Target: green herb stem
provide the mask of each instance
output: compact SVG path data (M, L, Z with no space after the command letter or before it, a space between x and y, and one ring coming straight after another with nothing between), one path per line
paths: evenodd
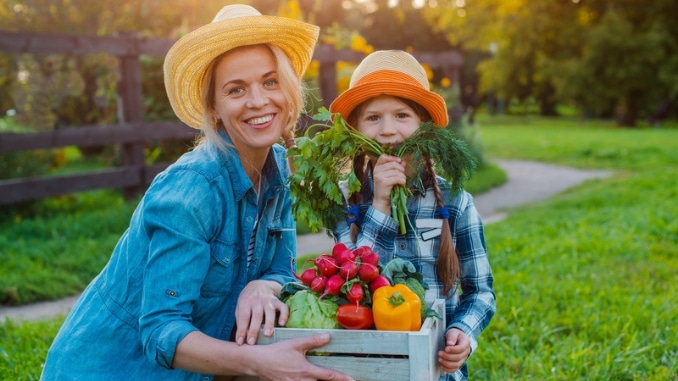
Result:
M383 146L373 139L348 126L339 114L331 114L324 106L313 119L331 121L332 125L320 124L309 127L305 136L297 139L297 146L288 150L288 156L294 159L292 164L294 171L289 181L293 202L292 208L296 219L305 221L311 230L315 232L322 228L331 228L341 219L344 206L342 193L339 187L339 181L347 181L349 194L360 191L360 183L351 167L346 165L356 157L363 154L376 157L386 154L402 157L409 154L416 161L426 158L432 159L443 177L452 184L454 189L461 189L464 181L470 176L475 166L475 162L464 143L458 140L451 130L439 127L430 122L423 123L418 130L396 149ZM407 198L411 193L408 188L398 185L391 190L391 209L393 218L398 221L400 233L405 235L408 221ZM317 132L318 127L322 127L321 131Z

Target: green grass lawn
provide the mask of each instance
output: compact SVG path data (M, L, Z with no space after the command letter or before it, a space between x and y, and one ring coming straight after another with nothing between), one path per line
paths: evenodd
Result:
M507 220L487 226L485 233L494 274L498 309L494 319L479 339L480 347L469 360L471 380L678 380L678 334L675 327L678 316L678 229L678 186L678 125L667 125L660 129L617 129L605 122L527 117L489 117L479 116L479 133L488 157L536 160L581 168L614 170L617 175L606 179L590 181L544 202L512 212ZM88 218L60 217L55 227L46 231L28 221L4 224L0 232L0 274L0 289L7 290L5 276L26 262L42 264L45 274L55 273L54 268L69 268L81 278L72 283L84 282L104 264L132 209L125 203L109 209L93 202ZM51 337L55 334L61 319L44 322L19 324L9 321L0 324L0 372L7 379L37 379ZM42 283L31 287L57 289L64 279L51 279L44 274ZM69 254L53 261L64 249ZM20 276L13 281L30 283ZM116 221L107 226L111 214ZM24 271L37 271L32 266ZM15 239L22 243L12 246Z

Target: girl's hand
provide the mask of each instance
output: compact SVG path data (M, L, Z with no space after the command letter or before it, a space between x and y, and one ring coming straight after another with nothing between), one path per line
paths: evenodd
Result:
M391 204L390 195L392 188L396 185L400 185L405 186L407 181L404 161L400 158L384 154L378 157L378 159L373 169L374 187L374 196L372 205L374 208L387 215L391 216Z
M264 324L264 336L272 336L277 313L279 313L278 324L284 326L288 318L289 310L286 304L279 300L278 296L280 292L281 286L276 282L261 280L253 280L243 290L239 296L235 312L236 318L236 342L239 346L245 343L252 345L256 343L257 339L262 323Z
M460 329L452 328L446 332L446 345L443 351L438 351L438 360L442 368L445 372L452 373L457 371L462 366L469 356L471 351L471 341Z

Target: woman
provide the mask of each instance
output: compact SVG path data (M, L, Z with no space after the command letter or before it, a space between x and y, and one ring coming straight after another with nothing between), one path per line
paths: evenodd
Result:
M305 351L327 344L329 337L322 335L263 346L254 345L262 323L265 335L271 335L275 323L285 325L289 310L278 298L282 284L293 280L296 247L295 224L291 214L289 190L285 185L288 170L284 149L275 143L292 128L303 106L301 77L310 60L318 34L318 27L282 17L264 16L250 6L234 5L223 8L212 22L182 37L168 52L164 67L166 90L173 109L180 119L203 133L199 144L156 178L133 214L128 230L122 235L106 267L88 286L62 326L49 351L41 378L45 380L210 380L215 375L249 375L265 380L295 379L302 380L330 379L349 380L347 376L307 363Z
M414 162L412 157L400 158L384 154L379 157L359 156L353 161L353 168L362 186L361 191L346 195L347 204L346 217L333 229L336 240L352 248L366 245L372 247L384 263L396 257L411 261L430 287L426 294L426 300L441 298L446 299L446 317L445 348L437 354L442 369L448 373L446 380L464 380L468 378L467 359L478 346L478 336L489 323L496 310L492 275L486 251L482 222L469 193L455 189L444 179L436 175L433 158L423 157L421 162ZM447 108L443 98L430 90L425 70L411 54L400 50L374 51L358 65L352 75L349 89L338 96L330 107L330 111L347 117L347 124L383 145L397 146L417 131L421 124L430 121L443 129L448 123ZM400 234L398 222L391 214L391 189L397 185L410 187L412 195L407 198L407 213L413 226L406 226L406 234ZM470 163L461 161L458 166L469 169ZM416 173L415 168L422 168L422 172Z

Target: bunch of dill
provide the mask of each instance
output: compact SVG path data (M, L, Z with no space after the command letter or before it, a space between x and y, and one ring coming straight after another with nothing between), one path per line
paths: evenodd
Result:
M288 179L293 200L293 213L297 219L306 223L312 232L334 227L340 219L345 217L345 204L339 185L340 181L347 181L349 194L360 191L361 185L353 170L351 163L356 156L366 154L375 157L385 154L401 157L408 155L415 165L415 173L422 173L425 157L433 160L437 173L451 183L454 190L460 190L473 173L476 163L465 142L457 138L452 130L437 126L431 122L422 123L415 133L396 147L386 147L348 126L339 114L332 115L327 109L321 108L318 114L314 116L315 120L333 122L329 125L321 124L310 126L304 136L297 138L295 146L288 151L288 157L293 159L292 165L293 175ZM392 217L398 221L401 235L406 232L407 214L406 199L412 193L404 186L394 186L391 193Z

